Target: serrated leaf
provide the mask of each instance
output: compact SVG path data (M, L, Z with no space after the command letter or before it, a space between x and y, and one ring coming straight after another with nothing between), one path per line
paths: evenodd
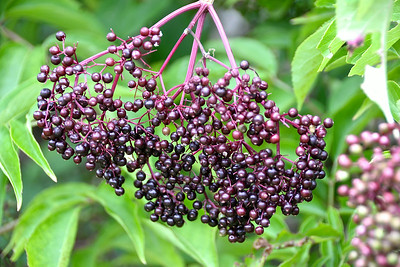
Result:
M68 266L70 255L74 245L75 237L77 232L78 220L81 207L78 206L72 209L68 209L60 211L54 214L41 223L35 230L26 245L27 260L29 266L55 266L59 267Z
M362 0L364 1L356 0L336 0L336 13L338 33L338 37L345 41L354 40L371 32L379 32L388 27L388 22L391 16L392 4L393 0Z
M10 126L11 136L16 145L27 155L41 167L44 171L53 181L57 182L57 179L49 164L45 158L41 150L39 145L33 136L29 123L24 124L17 120L10 121Z
M17 225L14 230L10 241L4 251L7 254L12 248L13 252L11 260L16 261L24 251L24 246L38 226L45 220L53 214L59 211L59 210L68 209L87 202L86 194L94 190L94 187L81 183L69 183L67 184L54 186L43 191L35 197L21 216Z
M291 64L292 77L292 81L295 95L297 101L298 109L301 109L302 106L306 97L310 91L318 74L318 70L324 58L321 54L317 47L320 41L323 37L326 30L331 22L327 22L300 44L300 45L296 50L293 60Z
M398 123L400 119L400 110L398 104L400 100L400 85L393 81L388 81L388 90L389 100L390 110L394 118Z
M142 263L146 265L145 254L145 241L144 236L143 229L138 216L137 215L137 207L128 196L128 194L118 197L114 193L109 186L103 184L99 188L97 192L91 195L92 198L100 203L105 209L107 213L121 225L128 235L131 240Z
M332 20L324 33L322 38L318 44L317 46L318 50L320 50L321 53L324 58L319 67L318 72L324 71L323 70L330 60L342 46L345 43L341 39L336 36L336 24L335 20Z
M368 65L373 66L381 62L382 51L381 50L380 36L377 33L372 39L372 43L355 63L355 64L350 71L348 75L350 76L357 75L363 75L365 71L365 67ZM398 25L387 32L387 42L385 50L386 51L396 43L400 38L400 25Z
M17 151L15 150L10 134L9 130L5 125L0 125L0 138L2 145L0 151L0 167L3 172L8 178L13 188L14 192L17 202L17 210L20 210L22 203L22 194L23 186L21 176L20 163Z

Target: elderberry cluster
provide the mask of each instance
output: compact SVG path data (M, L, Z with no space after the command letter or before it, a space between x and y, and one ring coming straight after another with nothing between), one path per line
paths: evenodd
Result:
M343 196L349 196L347 204L357 210L352 220L357 224L356 235L352 240L352 245L356 248L349 255L349 259L356 267L371 266L400 266L400 201L399 197L400 189L400 146L398 136L400 125L393 123L381 123L379 127L379 132L363 131L360 136L351 135L347 137L348 153L338 156L338 163L341 168L337 173L337 178L342 179L352 176L352 185L341 185L338 189L338 193Z
M40 83L50 83L49 88L42 89L37 99L38 108L34 115L50 150L56 150L65 159L71 159L78 164L83 162L89 171L93 171L115 189L117 195L123 195L125 178L121 174L121 167L134 174L135 198L148 200L143 209L150 213L151 221L161 220L171 226L183 226L185 219L192 221L199 217L203 223L219 228L220 235L227 235L230 242L244 242L247 233L262 234L270 224L269 220L279 208L284 215L297 215L299 211L298 204L304 201L311 201L318 181L326 176L322 165L328 156L324 139L328 128L333 127L333 121L329 118L322 121L320 117L311 115L300 115L296 109L292 108L286 112L279 110L274 101L268 99L268 83L260 79L247 61L242 61L239 67L229 69L224 76L214 82L209 79L210 70L204 66L195 68L193 75L185 82L169 89L164 87L160 73L149 70L143 56L154 51L160 41L161 31L155 28L141 28L140 35L123 41L112 32L106 36L109 41L122 41L120 46L111 45L101 56L107 57L100 63L100 57L79 61L75 47L65 45L65 33L59 32L55 37L62 42L62 48L57 45L50 48L52 68L43 65L37 77ZM292 161L280 152L281 135L278 127L292 127L299 134L299 144L294 153L297 157ZM132 97L128 100L122 100L116 91L124 85L131 89Z

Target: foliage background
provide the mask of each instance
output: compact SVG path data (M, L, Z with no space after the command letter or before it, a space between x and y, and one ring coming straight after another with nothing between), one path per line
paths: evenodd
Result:
M327 164L327 177L319 182L312 202L299 205L301 212L297 217L284 217L278 211L262 237L275 247L268 256L263 249L252 246L257 237L252 236L244 244L229 244L226 238L218 238L215 230L198 222L185 224L182 229L172 229L150 221L142 208L142 201L132 199L134 187L128 187L124 197L116 197L111 189L81 167L48 151L32 121L32 113L41 88L36 79L40 66L49 62L48 49L55 41L54 35L57 30L66 31L68 43L79 42L77 54L84 58L103 50L109 45L105 37L111 27L120 37L135 35L142 26L149 26L170 12L190 1L180 0L82 0L2 0L0 5L0 163L2 171L0 175L0 248L2 252L0 266L91 266L141 266L145 262L151 266L231 266L235 264L250 266L344 266L354 227L349 221L353 211L336 194L335 159L344 149L344 139L347 133L357 133L366 127L373 129L377 122L392 117L400 119L397 102L400 96L399 28L400 12L398 1L351 0L306 0L241 0L215 1L216 11L233 10L242 20L240 36L233 36L230 40L237 62L245 58L256 68L261 77L270 83L271 99L277 102L282 112L293 106L301 107L301 113L310 113L335 119L335 127L329 131L327 141L330 158ZM190 11L162 27L163 39L157 53L151 56L150 61L156 66L161 63L193 15ZM187 38L178 51L164 76L168 87L184 79L192 39ZM208 19L202 41L206 49L214 47L217 58L225 60L221 43L215 36L214 27ZM362 46L350 52L337 33L366 36ZM283 143L288 151L296 146L295 134L283 132ZM365 65L382 66L369 73L364 73ZM214 79L223 74L223 70L213 70ZM277 248L292 240L296 246ZM362 85L364 76L375 82ZM352 18L350 25L342 24L348 18ZM379 57L378 50L383 52L383 57ZM389 103L385 97L387 91L389 95Z

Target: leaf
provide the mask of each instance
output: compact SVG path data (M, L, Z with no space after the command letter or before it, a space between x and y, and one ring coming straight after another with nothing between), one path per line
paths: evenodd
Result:
M176 246L194 259L203 266L218 266L218 257L215 242L215 228L211 228L207 225L202 224L199 220L193 221L179 229L175 228L173 229L165 226L159 223L154 223L146 219L144 222L148 225L159 238L164 238Z
M355 120L357 119L371 108L374 104L369 98L365 98L365 99L361 106L353 117L352 119Z
M16 87L22 74L22 72L24 65L20 63L29 51L25 46L18 44L9 42L3 44L0 48L0 77L3 77L0 80L0 93L3 95L12 90Z
M333 8L335 3L335 0L316 0L314 3L315 6L318 7L324 7Z
M308 243L302 246L293 257L290 258L279 265L279 267L283 267L302 266L307 266L308 264L307 265L309 258L309 251L311 247L311 245L312 244Z
M355 63L355 64L350 71L348 75L350 76L357 75L363 75L365 71L367 65L373 66L381 62L381 55L382 51L380 51L381 47L380 41L380 37L377 33L372 39L372 43ZM386 45L385 50L386 51L396 43L400 38L400 24L388 31L387 36L387 41Z
M338 37L345 41L354 40L371 32L378 32L387 29L391 14L393 0L362 0L364 1L356 0L336 0L336 13L337 21Z
M386 75L386 69L382 66L379 68L375 68L367 65L365 72L363 85L361 83L361 87L368 98L369 98L378 105L383 112L388 122L393 122L393 117L389 105L388 92L387 88Z
M54 186L43 191L34 198L21 216L17 225L13 232L11 239L4 251L6 253L13 249L12 261L16 261L23 252L25 244L30 238L32 234L39 225L53 214L61 210L68 209L87 202L86 194L94 190L94 187L81 183L69 183L67 184Z
M0 227L2 224L3 213L4 209L3 210L4 203L6 190L7 178L3 173L4 172L0 172Z
M53 181L57 182L57 179L54 173L50 167L41 150L39 145L33 136L29 123L29 119L25 125L17 120L12 120L10 123L11 132L11 136L16 145L26 154L40 166L45 172Z
M306 232L305 235L306 236L310 237L315 243L319 243L323 242L327 240L335 239L339 238L342 234L342 232L340 232L331 226L331 225L323 223L319 223L318 226Z
M58 28L67 29L80 28L90 32L96 32L99 34L104 34L100 27L99 21L96 20L93 15L81 9L76 1L60 0L56 2L49 0L24 0L22 1L16 1L11 5L9 7L5 13L5 19L19 19L21 18L44 22L57 27Z
M131 240L142 263L146 265L145 255L145 243L143 230L138 216L137 215L137 207L128 196L128 194L118 197L110 189L106 184L102 184L96 193L91 194L92 198L100 203L105 209L108 214L120 224L128 235Z
M304 234L311 229L316 227L318 224L318 219L314 216L306 216L306 218L302 220L300 227L298 231L299 233Z
M216 228L209 228L209 226L201 223L199 219L195 221L190 223L190 225L186 225L181 228L174 228L173 231L175 235L181 242L185 246L192 252L188 255L195 255L202 260L199 262L205 265L203 266L218 266L218 256L215 244L215 238Z
M12 91L8 92L5 96L1 98L0 103L0 124L4 124L10 120L28 112L28 111L36 101L36 96L39 94L40 88L36 79L36 77L31 77L30 79L25 81L20 84Z
M275 214L270 220L270 225L264 232L263 236L268 240L275 240L279 234L280 233L284 230L286 230L289 228L288 227L284 220L283 216L279 214Z
M44 221L37 227L26 245L27 260L29 266L58 266L56 267L68 266L70 255L74 245L75 237L77 232L78 220L81 207L78 206L72 209L68 209L60 211L54 214L46 220Z
M2 145L0 151L0 167L3 172L8 178L13 188L16 197L17 203L17 210L20 210L22 203L22 194L23 186L21 176L20 163L19 159L18 154L13 145L10 135L10 133L6 126L0 124L0 138Z
M239 37L241 38L234 38L228 39L236 59L241 60L245 60L249 61L250 65L256 69L260 71L265 71L269 73L269 75L276 75L278 67L278 64L274 54L271 49L258 40L247 38ZM207 42L206 50L211 48L215 50L217 54L225 54L225 49L221 41L213 41ZM248 51L254 51L254 53L248 53Z
M318 72L324 71L323 70L330 60L342 46L345 43L341 39L336 36L336 24L335 20L332 20L325 32L322 38L318 44L317 47L320 51L324 58L319 67Z
M395 21L399 22L400 20L400 1L396 0L393 5L393 9L392 16L391 20L394 21Z
M297 101L298 109L301 109L305 99L311 89L318 74L318 70L324 58L321 54L317 47L324 35L327 29L331 22L327 22L300 44L295 53L291 66L292 76L292 80L294 91Z
M326 261L324 266L329 267L337 267L339 262L339 257L338 250L336 244L333 242L335 241L325 241L327 242L322 242L319 247L320 248L320 252L323 258L327 258L328 260Z
M329 206L331 207L328 207L327 217L329 225L333 227L340 235L343 235L344 231L344 227L342 219L339 212L336 208Z

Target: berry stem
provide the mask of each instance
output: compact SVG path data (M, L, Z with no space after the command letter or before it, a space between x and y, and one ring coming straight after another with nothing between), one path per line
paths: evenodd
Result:
M203 5L198 11L191 21L188 26L181 35L180 37L172 49L161 67L159 71L159 75L160 74L162 73L179 46L183 40L188 34L187 30L191 31L191 29L202 15L203 15L205 8Z
M237 67L229 42L221 22L213 6L212 5L208 5L208 10L214 22L219 33L221 39L225 48L229 61L232 69Z

